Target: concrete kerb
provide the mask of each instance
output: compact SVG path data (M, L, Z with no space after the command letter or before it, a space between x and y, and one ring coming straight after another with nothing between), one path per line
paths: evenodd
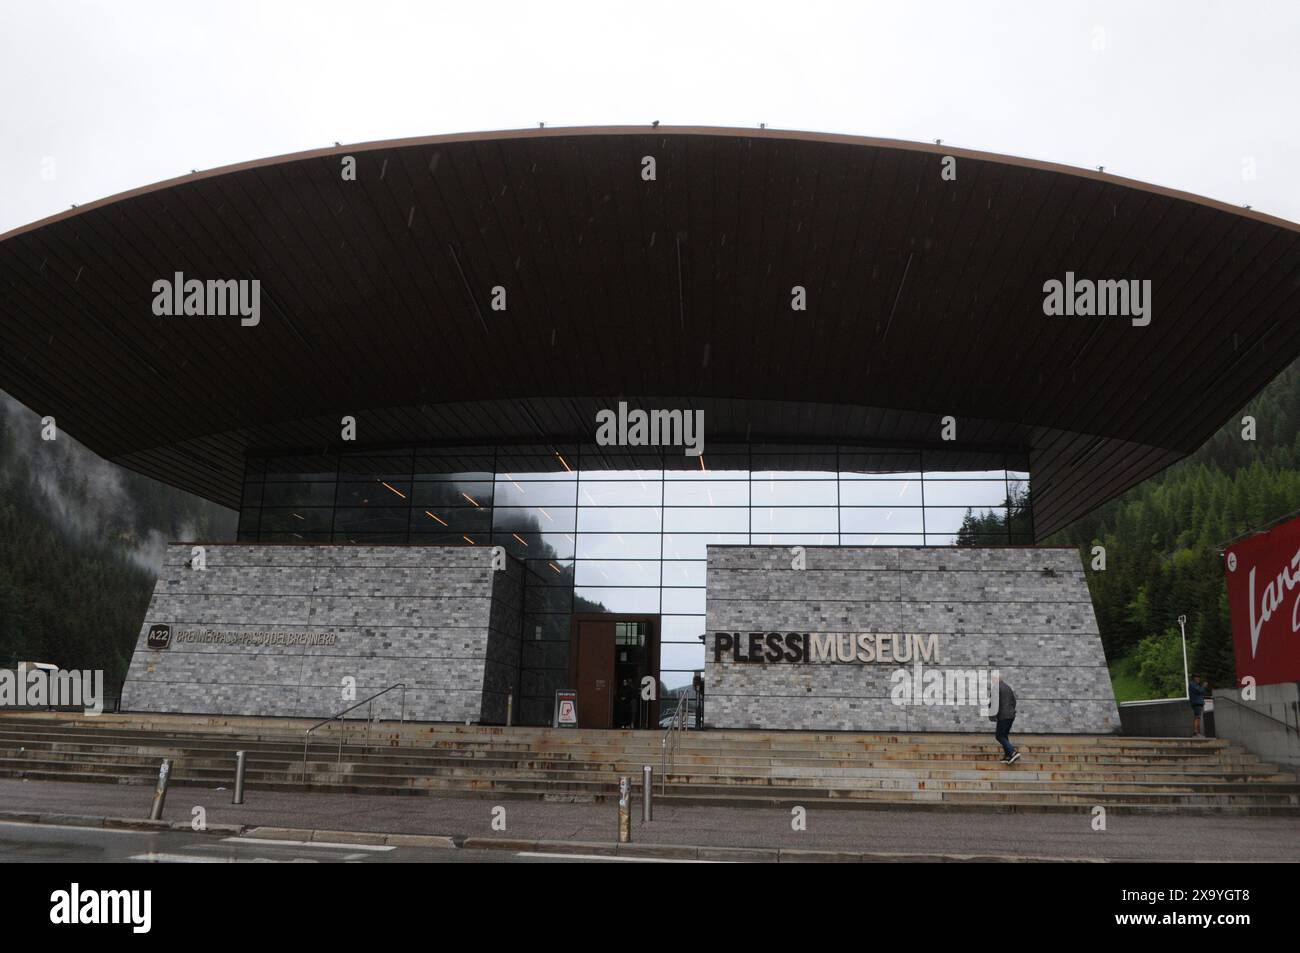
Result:
M606 842L532 840L516 838L467 837L462 835L428 835L213 824L198 832L186 821L152 821L147 819L12 811L0 811L0 822L27 823L149 831L185 831L269 840L441 849L462 849L693 861L757 863L869 863L962 862L971 863L1020 862L1107 863L1099 858L983 854L899 853L778 848L725 847L700 845L621 844Z

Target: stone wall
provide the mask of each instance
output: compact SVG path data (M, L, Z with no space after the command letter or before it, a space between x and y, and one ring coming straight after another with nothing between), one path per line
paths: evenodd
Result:
M992 732L992 723L973 705L898 704L891 696L898 664L850 662L736 662L728 652L715 662L714 646L719 632L792 632L846 635L869 633L937 635L937 662L925 668L996 670L1019 697L1015 732L1118 732L1119 720L1082 563L1074 549L921 547L907 548L805 547L806 569L793 570L791 546L710 546L708 550L705 722L709 727L824 730Z
M342 687L345 676L354 677L356 700L399 682L405 683L406 718L415 720L505 722L506 693L514 686L518 664L523 570L519 562L508 558L506 570L493 572L491 550L483 547L207 545L205 570L189 569L190 545L170 545L142 627L123 690L123 709L143 711L327 717L347 706ZM167 626L171 644L165 649L149 648L149 633L158 626ZM400 692L381 698L383 717L397 718Z

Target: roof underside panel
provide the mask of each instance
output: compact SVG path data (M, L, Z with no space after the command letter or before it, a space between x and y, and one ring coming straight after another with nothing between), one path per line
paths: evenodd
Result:
M678 129L533 130L369 144L255 162L142 189L0 236L0 386L105 457L232 507L238 504L244 454L253 449L338 447L340 416L357 416L360 445L591 439L595 411L624 398L639 406L704 408L707 442L777 439L928 447L950 451L953 468L987 450L1020 454L1033 466L1037 533L1043 537L1193 450L1300 352L1300 232L1287 222L1109 176L936 146L769 131ZM1045 317L1043 283L1071 272L1082 278L1151 280L1152 323L1137 328L1125 317ZM260 280L261 324L244 328L236 317L155 317L153 282L173 277ZM940 420L957 418L958 441L940 445ZM940 176L943 155L957 157L955 182ZM343 155L356 157L356 181L340 176ZM791 309L794 287L806 289L807 310ZM506 310L492 309L495 286L506 290ZM645 156L655 158L655 179L642 178Z

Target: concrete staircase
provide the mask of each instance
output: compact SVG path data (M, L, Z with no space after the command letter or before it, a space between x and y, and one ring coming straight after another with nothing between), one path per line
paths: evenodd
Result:
M1016 737L1024 757L1011 767L997 762L1001 752L990 737L953 734L871 734L750 731L691 731L680 734L662 802L684 804L1015 811L1080 811L1100 804L1113 811L1300 815L1300 779L1223 740L1056 735ZM616 797L619 775L629 775L639 791L642 764L653 764L659 796L662 733L389 723L330 725L313 733L304 776L303 739L309 720L158 715L78 715L24 712L0 715L0 777L152 785L162 758L173 759L172 784L231 787L235 750L248 750L247 788L296 791L594 800Z

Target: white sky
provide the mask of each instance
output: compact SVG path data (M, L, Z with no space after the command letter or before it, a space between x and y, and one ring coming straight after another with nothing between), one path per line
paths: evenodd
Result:
M510 3L476 0L453 2L91 2L0 0L0 231L117 192L199 169L331 144L439 133L523 127L639 123L757 126L825 131L931 141L1093 167L1300 220L1300 3L1292 2L948 2L674 2L670 0ZM1247 158L1254 159L1256 178L1242 175Z

